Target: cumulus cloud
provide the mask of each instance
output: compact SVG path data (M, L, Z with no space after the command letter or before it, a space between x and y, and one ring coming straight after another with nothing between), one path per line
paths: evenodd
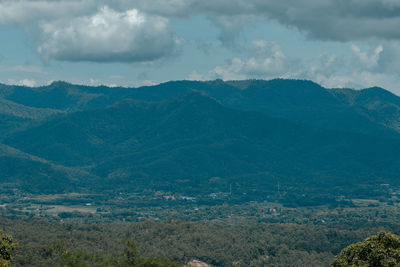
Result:
M70 61L117 62L146 62L158 60L174 53L177 42L169 27L168 18L155 15L148 14L137 9L136 6L140 7L142 1L132 1L128 4L121 0L109 1L101 0L0 0L0 25L20 25L34 32L31 36L41 36L41 40L37 40L39 54L47 59Z
M164 57L170 54L174 51L176 43L175 39L168 26L168 20L164 18L156 16L152 16L142 13L135 9L131 9L123 12L118 12L104 5L95 15L74 18L70 20L60 20L42 23L40 28L43 30L44 42L38 49L39 54L46 58L69 61L117 62L143 62L156 60Z
M256 21L274 21L289 28L297 30L312 39L357 43L350 46L351 58L330 54L321 55L312 62L301 62L286 55L275 42L255 41L250 49L234 57L227 63L219 66L204 74L193 72L191 77L200 79L213 78L233 79L252 78L289 77L309 78L327 85L353 86L358 85L363 86L374 82L385 85L389 82L393 85L398 81L397 74L400 70L400 4L398 0L217 0L210 1L196 0L51 0L0 0L0 26L13 24L32 27L37 26L41 37L37 50L44 58L69 61L118 62L150 62L167 57L176 51L177 40L169 28L169 19L199 16L206 16L212 19L221 30L220 39L223 44L232 47L239 31ZM371 45L369 49L359 43L366 41ZM205 45L201 48L207 53L211 48ZM36 71L21 68L20 71Z
M287 27L298 29L310 38L349 42L361 40L388 41L400 41L400 5L398 0L223 0L206 1L202 0L155 0L151 1L133 0L0 0L0 25L13 24L30 26L38 23L45 39L38 50L44 57L61 60L106 62L121 61L127 62L150 61L164 57L174 51L175 42L172 34L168 27L168 18L185 17L203 15L212 19L221 30L220 39L225 46L234 47L238 32L252 22L259 20L274 20Z
M400 24L400 5L398 0L283 0L279 1L271 0L215 0L211 1L197 0L156 0L152 1L136 0L115 0L111 1L101 0L4 0L0 1L0 24L19 23L41 20L51 20L59 18L71 18L89 14L102 5L107 5L119 12L124 12L131 9L136 9L151 14L156 14L166 17L183 17L199 15L205 15L215 19L226 32L226 34L232 33L232 28L242 27L246 20L257 18L271 19L277 21L283 25L296 28L313 38L327 40L350 41L370 39L393 40L400 40L400 32L398 28Z
M341 55L321 55L318 59L311 63L310 67L301 74L301 77L313 80L327 87L363 88L375 86L380 86L390 90L395 93L400 94L400 89L398 86L400 79L396 70L391 63L382 57L388 51L388 46L384 45L371 46L365 48L352 44L349 49L353 56L348 57Z
M400 77L395 69L388 71L381 67L386 62L381 58L387 47L383 45L373 46L365 48L361 48L354 44L349 46L350 58L347 53L342 55L324 53L309 61L291 57L286 55L277 43L263 40L255 40L252 44L247 53L241 58L235 57L229 61L229 63L215 68L204 74L194 71L186 78L190 80L210 80L218 78L225 80L233 80L254 78L261 79L269 79L279 77L284 78L309 79L329 88L337 87L352 88L363 88L375 86L381 86L394 92L400 95L400 89L397 84L400 84Z
M195 0L171 0L137 1L118 0L120 6L136 6L141 9L166 16L186 16L203 14L216 19L228 32L232 29L224 26L224 21L231 21L239 27L244 23L243 19L265 18L277 21L283 25L296 28L313 38L325 40L348 41L372 39L391 40L400 40L400 34L398 30L400 23L400 3L395 0L284 0L280 1L270 0L215 0L211 1ZM242 23L235 23L240 19Z
M305 75L314 79L320 80L322 76L323 77L330 77L335 74L340 70L343 70L343 65L344 67L347 63L344 58L334 54L328 54L324 53L326 54L321 54L317 59L312 62L307 72L309 72Z
M377 67L380 56L383 51L383 46L381 45L377 46L373 51L369 52L370 53L361 50L358 46L353 44L351 47L356 57L365 68L371 69L375 67Z
M396 75L389 73L379 73L366 70L357 70L347 73L337 73L334 75L328 77L320 76L320 79L312 79L315 81L328 88L352 88L359 89L371 87L375 86L379 86L389 90L395 94L400 95L400 89L397 85L400 83L400 78Z
M245 54L243 58L236 57L231 60L229 64L217 67L209 73L209 76L226 80L232 80L248 78L263 78L265 79L275 77L290 77L293 73L297 71L298 65L298 61L292 58L288 58L283 52L278 44L272 41L260 40L253 41L251 46Z

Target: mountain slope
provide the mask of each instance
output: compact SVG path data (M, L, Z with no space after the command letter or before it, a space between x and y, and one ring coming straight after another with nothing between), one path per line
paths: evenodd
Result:
M397 154L400 149L400 140L336 131L326 130L267 116L261 112L240 111L227 108L209 97L198 93L193 93L170 100L154 103L137 101L128 99L103 109L84 111L59 116L39 126L15 134L6 140L7 144L32 154L62 165L86 168L95 175L103 178L103 182L115 187L134 188L165 188L176 191L201 193L214 187L209 181L212 177L220 177L222 182L217 187L227 187L228 183L236 182L245 190L256 190L261 194L271 189L279 179L284 186L309 187L315 190L326 190L325 186L339 186L339 190L348 190L356 184L398 183L397 175L400 170L400 159ZM188 179L190 184L180 185L175 181Z
M169 82L154 86L135 88L110 88L105 86L93 87L56 82L48 86L36 88L0 85L0 140L3 152L0 157L0 166L3 171L2 184L21 187L29 191L88 191L101 192L105 189L113 191L161 190L202 195L212 192L225 192L232 184L235 191L241 192L240 198L265 200L267 196L276 196L276 185L280 184L287 200L294 199L293 194L300 196L324 196L333 199L338 195L369 196L378 192L380 183L398 185L400 138L398 130L400 98L380 88L372 88L359 91L347 89L326 89L310 81L276 79L269 81L250 80L225 82L220 80L206 82L184 81Z
M159 85L134 88L110 87L102 86L94 87L70 84L63 82L55 82L48 86L36 88L0 85L0 96L10 101L29 107L71 112L97 109L101 109L127 98L154 102L167 100L191 92L201 92L215 99L224 106L236 109L262 112L270 116L282 118L311 125L315 127L380 136L399 137L398 104L400 98L382 89L374 90L381 93L373 93L374 89L367 89L359 91L340 89L328 90L310 81L274 79L269 81L255 80L225 82L221 80L204 82L190 81L183 81L167 82ZM364 101L372 101L375 103L368 103Z
M26 192L39 193L57 193L74 190L85 190L89 183L93 183L94 180L99 180L94 175L77 168L70 168L55 164L47 160L28 154L4 144L0 144L0 168L2 172L0 182L2 186L1 192L17 188Z
M381 88L374 87L359 91L348 89L335 89L331 90L334 96L335 96L343 102L349 105L371 121L384 127L393 129L400 133L400 98L397 96Z

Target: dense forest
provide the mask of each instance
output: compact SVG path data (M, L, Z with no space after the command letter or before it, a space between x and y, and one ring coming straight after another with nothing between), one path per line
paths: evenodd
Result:
M89 87L60 82L36 88L0 85L0 119L3 123L0 138L0 164L3 174L0 180L3 192L7 194L16 189L30 194L79 193L141 193L147 190L171 192L185 196L200 198L217 192L230 193L240 202L274 200L300 206L333 203L341 196L348 198L388 197L380 185L387 183L395 194L398 186L400 138L399 130L400 98L381 88L371 88L358 91L347 89L326 89L310 81L277 79L269 81L254 80L225 82L220 80L205 82L177 81L148 87L130 88Z
M290 213L280 210L284 215L272 215L263 219L249 216L243 206L243 215L222 219L186 220L167 218L161 221L148 220L133 222L124 222L118 219L108 223L83 223L85 218L81 217L63 219L57 218L50 219L26 217L0 220L0 229L13 235L14 239L19 245L14 254L14 265L19 266L54 266L68 262L82 262L92 266L102 266L103 263L121 261L129 250L128 242L135 242L143 259L168 259L182 265L192 260L198 260L213 266L329 266L344 247L359 241L384 229L400 234L399 214L397 208L373 208L332 210L317 208L292 209Z

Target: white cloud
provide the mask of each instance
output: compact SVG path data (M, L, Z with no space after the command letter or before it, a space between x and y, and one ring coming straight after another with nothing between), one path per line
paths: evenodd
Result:
M35 80L25 78L25 79L20 80L8 79L8 84L18 85L22 86L35 87L37 84Z
M224 30L223 36L232 34L249 21L262 18L271 19L288 26L297 28L313 38L328 40L350 41L371 39L392 40L400 40L400 32L398 28L400 24L400 5L398 0L348 0L344 1L330 0L217 0L210 1L198 0L154 0L150 1L140 0L67 0L0 0L0 24L27 24L39 21L50 21L58 19L71 19L91 14L101 6L107 5L119 12L135 9L151 14L156 14L166 17L183 17L201 15L205 15L214 19Z
M215 0L211 1L197 0L50 0L0 0L0 25L16 24L28 28L38 26L41 37L38 51L44 58L71 61L118 62L150 62L167 57L175 52L178 40L169 29L168 18L185 17L203 15L212 19L221 30L220 40L226 45L231 45L240 30L257 20L272 20L292 29L296 29L313 39L358 43L351 47L352 56L348 58L338 55L325 54L311 62L303 62L289 57L273 42L260 41L253 43L251 50L235 56L227 64L218 66L205 74L193 72L190 77L194 79L218 78L229 79L287 77L312 79L327 85L338 86L366 86L374 84L395 88L399 82L398 73L400 69L400 1L396 0L265 0ZM13 71L30 72L37 72L41 70L17 65ZM365 43L361 46L359 41L368 42L371 49L365 49ZM204 46L204 51L208 52L209 47Z
M400 95L400 88L396 85L400 84L400 78L396 75L385 73L378 73L366 70L358 70L351 73L341 74L336 74L329 77L325 77L321 76L320 79L313 79L317 82L326 87L331 88L352 88L359 89L371 87L375 86L379 86L389 90L395 94Z
M194 71L185 79L193 81L203 81L211 79L205 75L201 74L196 71Z
M253 41L251 46L245 54L243 58L236 57L232 59L230 63L224 66L219 66L210 72L208 76L228 80L232 80L250 78L261 78L265 79L277 77L291 77L292 73L299 70L296 70L298 63L295 59L290 59L284 54L279 45L272 41L260 40Z
M43 30L44 42L38 49L39 54L46 58L69 61L119 62L143 62L156 60L173 53L176 43L175 39L168 26L168 20L157 16L150 16L133 9L122 12L118 12L104 5L95 15L74 18L70 20L61 20L42 23L40 28Z
M233 58L230 64L229 64L225 66L218 66L212 71L210 73L211 76L215 76L212 78L219 78L225 80L238 80L245 79L246 75L244 71L245 65L246 63L241 60L243 59L237 58Z
M354 88L358 89L375 86L380 86L400 95L400 78L396 71L382 71L381 66L382 62L381 55L386 49L383 45L379 45L373 48L364 50L353 44L349 49L353 54L355 58L349 58L345 55L327 54L323 54L314 59L310 62L286 56L279 46L274 42L259 40L253 42L251 47L243 57L234 57L228 64L217 67L204 74L194 71L186 78L190 80L210 80L218 78L225 80L235 80L255 78L259 79L284 78L309 79L329 88L337 87Z
M371 69L375 67L377 67L380 56L383 51L384 50L382 45L377 46L374 50L369 52L370 53L361 50L359 46L352 44L351 48L356 57L365 68Z
M334 54L321 54L318 59L314 60L311 64L307 72L306 76L309 77L313 77L313 79L320 80L322 76L323 77L330 77L341 70L343 70L343 65L344 67L347 63L347 62L344 58Z
M375 86L380 86L400 95L400 89L398 85L400 84L400 78L396 70L384 66L388 64L382 57L387 50L387 46L379 45L370 48L362 49L358 46L353 44L350 48L350 50L354 56L347 59L343 56L333 55L323 55L316 61L311 64L311 67L302 74L303 78L311 79L329 88L335 87L354 88L358 89Z
M168 28L168 22L165 18L204 15L212 18L221 30L220 40L227 46L234 47L235 38L240 30L257 20L274 20L285 26L297 29L314 39L342 41L375 40L400 41L400 5L398 0L349 0L345 1L329 0L215 0L211 1L195 0L87 0L0 0L0 25L17 24L29 27L40 24L45 38L39 49L42 55L55 59L75 61L81 60L106 62L115 61L125 61L132 62L158 59L172 53L176 42ZM145 18L145 24L134 27L129 18L137 21L138 16L130 16L133 11ZM93 23L95 18L105 21L109 26ZM103 5L108 7L99 10Z

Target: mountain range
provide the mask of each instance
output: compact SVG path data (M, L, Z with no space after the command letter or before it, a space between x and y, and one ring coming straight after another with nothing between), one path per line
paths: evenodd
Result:
M274 198L304 202L313 198L316 202L330 201L340 195L355 197L369 197L380 193L380 184L400 185L400 98L386 90L376 87L361 90L345 89L326 89L311 81L275 79L270 81L258 80L234 81L177 81L136 88L98 86L94 87L55 82L47 86L33 88L21 86L0 85L0 167L2 171L0 182L4 191L16 189L33 193L90 192L138 192L151 189L190 195L204 195L220 191L225 192L232 188L239 200L260 200ZM277 193L277 183L281 192Z

